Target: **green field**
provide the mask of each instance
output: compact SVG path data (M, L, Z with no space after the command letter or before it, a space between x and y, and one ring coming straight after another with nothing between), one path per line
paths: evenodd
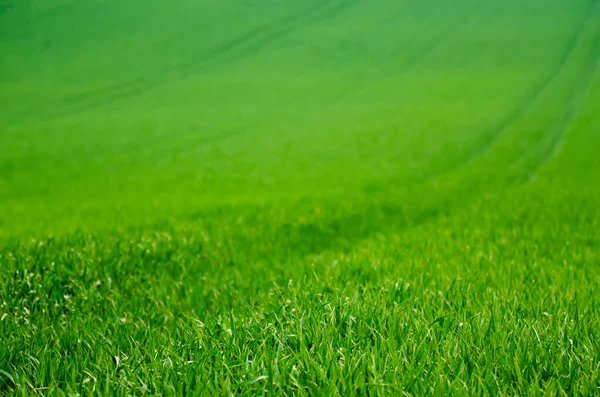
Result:
M599 395L600 387L600 0L84 0L0 0L0 394L39 395Z

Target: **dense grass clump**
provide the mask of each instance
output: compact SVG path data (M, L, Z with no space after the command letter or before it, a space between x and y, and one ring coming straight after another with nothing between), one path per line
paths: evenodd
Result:
M406 0L196 1L85 1L64 0L52 2L0 1L0 302L0 394L31 395L594 395L600 393L600 100L600 2L596 0L410 1Z

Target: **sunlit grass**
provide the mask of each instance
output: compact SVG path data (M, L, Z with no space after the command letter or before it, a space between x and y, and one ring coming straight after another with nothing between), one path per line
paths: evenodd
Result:
M50 3L0 1L0 239L0 393L28 395L259 395L428 395L593 395L599 393L600 184L599 81L600 13L598 0L471 1L344 0L180 2L177 7L160 1L63 1Z

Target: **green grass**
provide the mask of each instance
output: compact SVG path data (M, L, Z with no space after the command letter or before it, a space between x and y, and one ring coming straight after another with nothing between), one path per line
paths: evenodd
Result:
M600 391L600 3L596 0L264 0L180 1L145 0L0 0L0 394L95 395L597 395Z

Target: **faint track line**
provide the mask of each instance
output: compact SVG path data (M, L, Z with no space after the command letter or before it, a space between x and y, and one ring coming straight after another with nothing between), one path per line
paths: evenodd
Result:
M328 8L320 4L316 7L312 7L309 12L299 12L272 26L276 26L282 23L287 25L271 31L264 29L257 29L253 32L233 40L218 48L205 58L194 57L178 64L176 68L171 68L156 75L144 78L117 93L95 103L92 107L110 101L122 100L135 95L140 94L161 83L156 83L157 77L177 74L181 77L186 77L207 67L220 62L231 64L241 59L248 54L254 53L276 40L286 36L300 28L307 25L320 16L329 16L341 11L357 0L341 0L334 7Z
M257 42L253 43L252 47L246 49L245 53L263 46L294 31L301 26L305 26L313 20L323 17L331 17L358 2L358 0L342 0L337 2L331 8L332 2L319 3L315 6L308 8L284 18L284 22L280 20L256 28L238 37L211 51L211 56L204 61L203 66L217 60L219 56L229 53L245 43L250 42L255 38L263 35L264 31L282 24L286 22L294 23L312 17L314 18L307 21L301 25L286 25L284 30L281 29L269 32L267 36ZM79 97L71 101L73 105L86 104L85 99L95 99L90 106L75 106L65 109L63 113L69 113L75 111L80 111L108 101L126 98L149 89L155 76L150 77L146 76L131 82L129 86L125 87L126 90L114 96L110 89L94 93L94 96ZM184 150L178 151L178 155L185 155L204 146L224 141L244 133L249 126L242 126L229 129L221 133L205 137ZM162 135L138 143L127 152L129 156L133 151L137 152L148 150L169 138ZM189 68L193 65L193 59L185 63ZM136 84L147 82L149 83L141 87ZM159 152L164 153L168 151L164 149ZM177 72L172 69L170 73Z
M595 64L587 74L585 85L579 90L579 95L575 94L575 98L571 100L570 110L563 121L550 130L550 140L551 144L543 154L540 160L528 174L527 179L534 180L536 176L544 166L553 160L559 153L563 145L567 135L576 120L587 100L588 99L600 65L600 60L596 59Z
M205 146L228 140L247 132L250 127L262 125L263 123L254 122L249 124L231 128L214 135L205 138L185 149L178 152L179 156L188 154L195 150L198 150ZM358 1L359 0L341 0L336 6L331 8L325 13L320 15L320 17L330 17L340 12ZM156 140L150 143L159 143L165 139L163 136L160 140ZM285 107L287 108L291 107L294 103L290 103ZM286 30L289 33L296 28ZM274 35L269 37L273 39L277 39ZM277 37L282 37L282 35L278 33ZM163 149L163 153L167 151Z
M568 110L561 118L559 122L549 129L547 133L541 138L541 157L530 170L526 170L526 174L514 178L513 184L517 184L522 183L528 180L534 180L539 171L558 153L561 143L579 114L588 97L598 69L599 60L597 52L600 41L600 35L596 31L593 38L593 43L592 48L594 52L590 64L587 61L581 73L584 76L576 82L569 100L568 101ZM592 9L589 18L593 20L599 10L600 1L594 0L592 3ZM547 142L549 146L543 148ZM525 159L520 162L522 163L527 160Z
M532 110L543 97L546 92L565 68L582 38L586 28L592 18L588 11L588 15L582 23L580 28L573 36L556 66L527 97L527 99L522 105L517 107L514 111L497 126L493 129L489 140L469 155L465 161L434 175L430 176L431 179L435 179L439 176L453 170L459 169L467 166L472 163L485 153L490 150L508 128L517 122L524 116Z
M458 166L425 176L427 180L432 180L453 170L461 168L468 165L473 162L484 153L489 150L508 128L532 110L543 97L548 89L563 71L568 63L582 38L590 21L593 17L596 0L589 5L592 12L588 12L579 29L575 32L556 66L536 87L528 96L526 101L513 112L499 125L493 129L494 133L491 140L482 147L469 155L466 161L461 162ZM434 44L429 52L423 57L417 57L408 62L405 66L409 67L413 66L423 59L428 57L444 45L447 34L442 33L436 37L442 38L439 40L433 40L429 42ZM243 128L236 128L231 130L234 132L224 134L222 138L212 137L203 142L194 149L205 145L225 140L242 133L248 129ZM467 14L467 19L452 25L448 31L452 31L453 27L463 25L473 18L474 18L477 12ZM195 150L191 147L190 150L185 150L182 154ZM291 102L288 106L292 106Z
M451 40L451 33L461 26L467 25L478 13L480 10L480 5L479 1L467 14L465 17L457 21L446 26L444 30L429 40L421 47L421 51L418 52L412 57L402 61L400 65L401 69L400 73L405 72L412 69L421 62L429 58L442 48L447 42ZM347 91L332 104L334 105L338 104L343 100L359 93L368 91L372 86L385 80L386 79L381 77L373 83L360 86L356 89Z
M534 108L561 73L565 68L572 56L578 44L582 39L586 29L593 17L595 6L597 2L593 1L590 5L586 16L579 29L573 36L556 66L531 92L524 103L518 107L505 118L495 127L491 131L490 137L484 144L468 155L465 161L460 162L451 167L438 172L433 173L427 176L427 180L434 180L448 173L465 167L471 164L484 154L490 150L508 128L517 122Z
M191 145L187 148L177 152L178 156L186 155L207 145L217 143L231 139L248 131L252 127L265 124L254 122L248 124L236 127L230 128L213 135L207 136ZM319 15L319 18L324 17L331 17L342 11L353 4L357 3L358 0L342 0L335 5L337 6L329 8L325 13ZM159 144L169 137L161 136L156 139L147 140L144 145L136 145L132 150L138 151L146 150L152 147L156 144ZM285 108L293 107L293 103L288 103ZM169 149L160 150L159 153L166 153ZM270 39L276 39L275 34L269 36ZM285 30L289 33L296 28ZM278 33L277 37L282 37L282 35ZM190 136L191 134L186 135Z
M91 92L67 98L61 104L60 112L49 110L40 112L45 116L54 116L89 109L108 102L120 100L145 92L153 87L164 83L158 78L179 74L185 76L194 72L199 71L215 62L225 60L231 62L235 62L249 53L259 50L273 41L283 37L321 17L333 17L359 0L334 1L318 2L312 6L277 20L252 29L245 33L207 52L203 51L197 52L174 67L164 67L149 75L143 76L122 84L116 84ZM11 118L12 123L26 117L31 117L31 110L20 112Z

